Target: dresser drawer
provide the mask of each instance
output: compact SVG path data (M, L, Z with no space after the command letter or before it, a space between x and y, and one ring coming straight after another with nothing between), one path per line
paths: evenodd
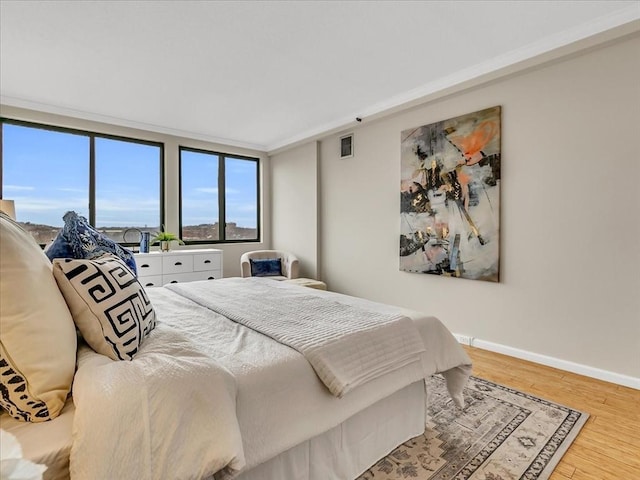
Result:
M161 275L154 275L152 276L140 276L139 275L138 280L143 287L151 287L162 286L163 276Z
M136 267L138 276L142 277L160 275L162 274L162 260L163 260L160 256L146 255L141 256L135 256Z
M222 255L216 251L211 253L203 254L197 254L193 256L193 271L200 271L217 270L221 269L221 261Z
M222 277L222 270L218 269L220 270L205 271L199 272L194 272L194 277L195 275L194 281L199 280L210 280L221 279Z
M222 278L221 270L216 270L214 271L195 272L185 273L179 273L167 275L162 275L162 283L163 285L167 284L189 282L203 280L212 280Z
M162 261L162 274L164 275L168 274L193 272L193 254L185 254L183 255L171 255L163 256Z
M196 250L186 250L170 252L134 253L139 282L145 287L159 286L170 283L186 282L222 278L223 274L223 252L218 249L200 249Z

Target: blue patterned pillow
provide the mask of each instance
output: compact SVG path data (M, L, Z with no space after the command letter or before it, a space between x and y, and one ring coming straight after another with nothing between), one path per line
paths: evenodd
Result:
M256 260L250 259L251 271L251 275L256 277L267 276L282 276L281 265L281 259L258 259Z
M133 273L137 273L134 257L132 252L122 247L116 242L94 229L85 218L70 210L63 216L64 226L53 241L44 251L50 260L57 258L92 259L106 253L110 253L122 259Z

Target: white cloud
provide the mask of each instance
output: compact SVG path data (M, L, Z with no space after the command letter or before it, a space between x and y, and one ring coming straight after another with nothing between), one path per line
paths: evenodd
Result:
M35 187L31 186L8 185L7 185L3 185L3 191L30 191L35 190Z
M72 198L58 199L29 197L15 197L14 199L17 211L34 212L38 213L46 211L64 211L75 210L77 211L88 210L88 201L85 197L81 198Z

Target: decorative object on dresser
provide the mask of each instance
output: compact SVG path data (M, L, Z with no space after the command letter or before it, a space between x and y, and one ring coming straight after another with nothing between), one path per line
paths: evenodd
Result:
M201 280L220 279L223 275L223 251L219 249L194 249L163 252L139 253L134 254L140 283L145 287L160 286L170 283L187 282Z
M139 253L149 253L150 247L151 232L147 231L142 231L141 229L134 227L129 228L125 229L122 235L125 244L130 243L139 243ZM138 236L133 237L130 232L134 232Z
M160 232L157 232L153 238L150 243L152 245L156 243L160 243L161 251L166 252L170 251L170 244L174 241L181 245L184 245L184 242L176 235L172 233L164 231L164 225L163 228Z

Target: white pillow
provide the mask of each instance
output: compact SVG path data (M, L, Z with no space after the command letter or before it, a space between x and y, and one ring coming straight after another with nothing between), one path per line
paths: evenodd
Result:
M156 325L155 313L144 289L135 276L121 259L111 254L107 254L95 259L54 259L53 266L55 279L69 306L75 323L84 338L92 349L115 360L131 360L136 353L144 338Z
M19 421L42 422L56 417L62 409L71 387L75 370L76 352L76 332L70 312L52 274L51 263L30 234L25 231L5 214L0 214L0 405Z

